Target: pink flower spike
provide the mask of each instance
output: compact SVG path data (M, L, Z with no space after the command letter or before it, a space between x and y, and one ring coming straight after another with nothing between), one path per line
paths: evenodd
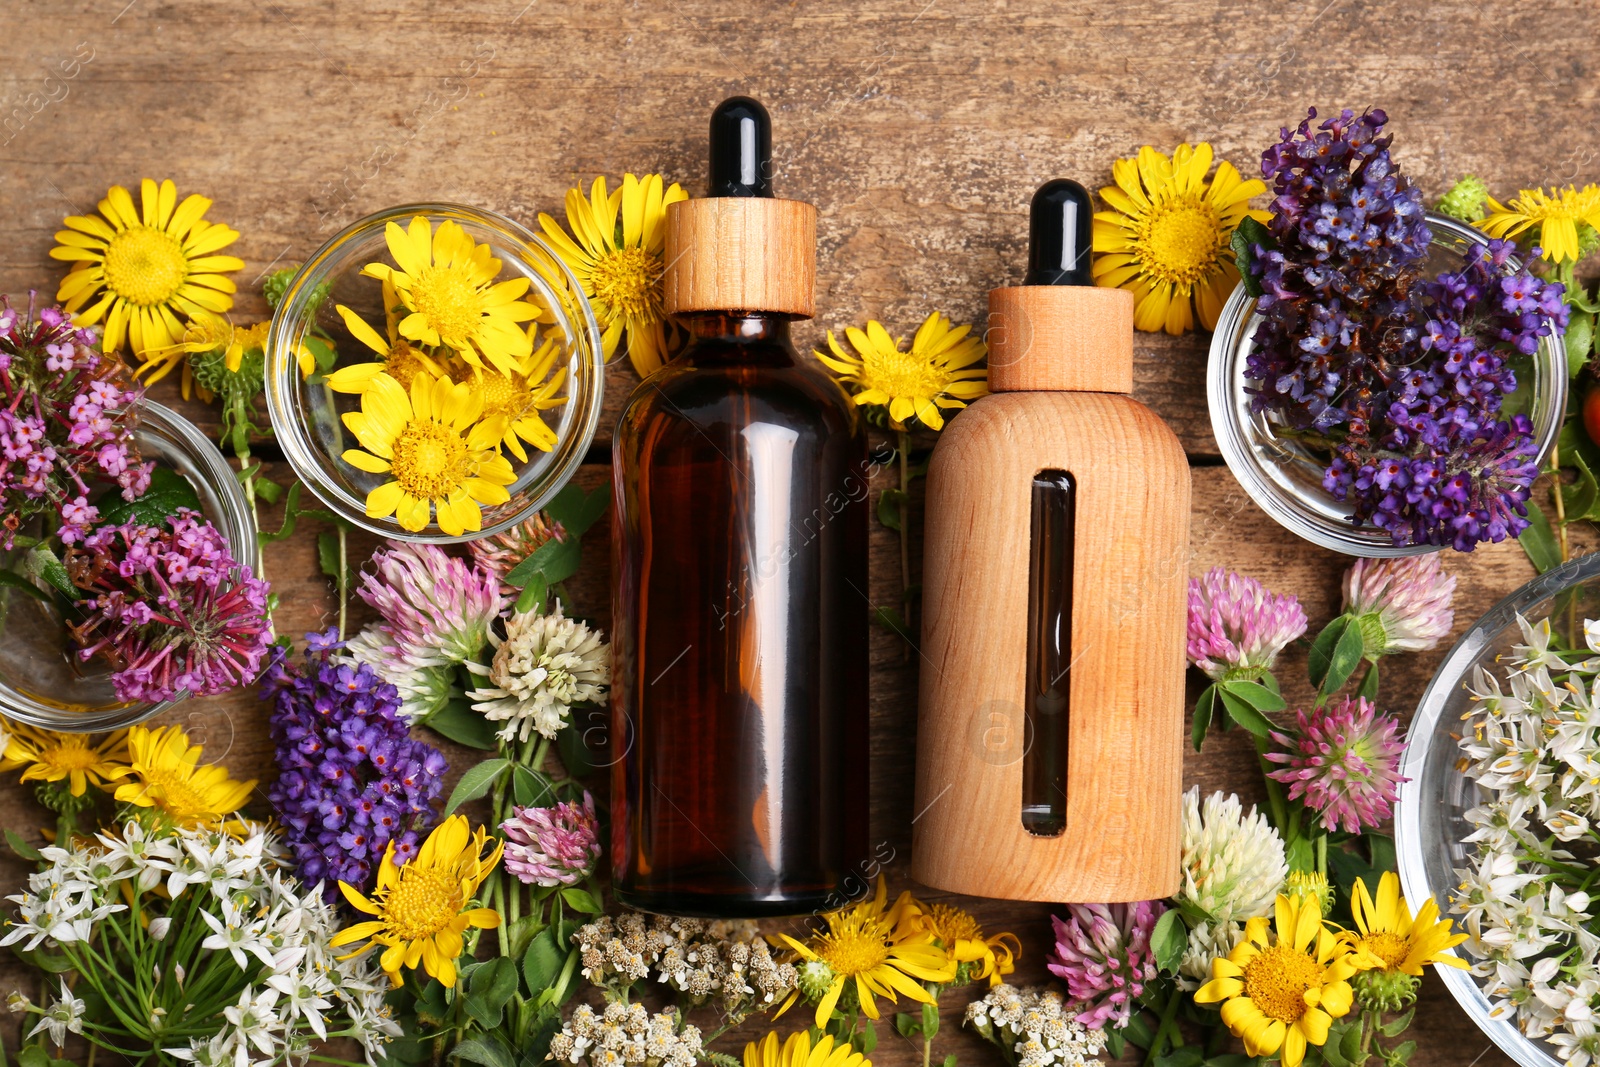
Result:
M1321 826L1329 831L1340 830L1351 834L1378 827L1392 815L1398 784L1406 780L1397 772L1404 742L1397 738L1398 722L1392 715L1380 713L1364 698L1347 698L1310 711L1297 710L1294 734L1273 731L1272 739L1283 751L1267 753L1264 758L1283 767L1270 773L1270 777L1289 786L1287 796L1321 815Z

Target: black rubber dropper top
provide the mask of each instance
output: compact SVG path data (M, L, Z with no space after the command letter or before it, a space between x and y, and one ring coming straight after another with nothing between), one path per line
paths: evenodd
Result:
M1069 179L1056 179L1043 184L1032 197L1030 212L1030 236L1028 270L1023 280L1023 285L1092 285L1092 212L1089 194L1083 186Z
M772 197L771 178L771 120L764 106L749 97L735 96L724 101L712 112L709 140L710 182L708 196L713 197Z

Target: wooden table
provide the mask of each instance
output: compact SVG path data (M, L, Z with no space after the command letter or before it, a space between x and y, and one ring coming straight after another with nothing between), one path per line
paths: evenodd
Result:
M6 8L0 90L0 291L54 290L62 270L46 256L61 215L89 212L109 184L168 177L217 201L211 215L240 229L241 289L271 268L299 260L347 222L388 205L430 199L481 205L533 224L538 211L557 212L566 187L602 175L659 170L699 194L708 110L734 92L758 96L774 114L778 193L820 206L819 317L796 332L803 348L833 329L874 317L905 334L932 308L969 322L983 313L987 288L1020 278L1030 191L1056 175L1104 185L1114 157L1202 138L1248 173L1258 152L1310 105L1387 108L1401 163L1433 196L1469 170L1497 189L1596 177L1592 9L1570 0L1538 4L1323 2L1303 5L1207 0L1138 4L862 0L563 4L533 0L457 0L447 5L279 0L221 6L190 0L21 1ZM1228 564L1300 597L1316 626L1337 610L1342 559L1293 538L1254 508L1218 459L1202 387L1208 336L1139 335L1136 395L1171 423L1192 459L1196 491L1191 572ZM895 850L894 885L906 885L916 667L889 633L873 634L873 837ZM171 714L239 775L272 775L263 711L250 693L189 703ZM291 635L326 625L334 601L315 564L315 524L267 550L266 571L282 598L278 627ZM1420 1064L1506 1064L1430 977L1416 1027ZM1504 544L1448 560L1459 577L1457 631L1533 573L1517 547ZM1048 907L964 899L990 930L1015 929L1028 948L1017 980L1043 981ZM1234 737L1187 757L1185 781L1259 797L1252 754ZM1382 702L1407 712L1437 661L1431 653L1385 667ZM578 611L606 617L604 530L593 536L574 597ZM891 602L898 574L894 536L878 527L872 539L873 596ZM10 781L0 788L7 825L34 836L43 816ZM956 1030L961 1004L949 997L940 1048L975 1064L985 1052ZM635 381L624 362L611 367L606 410L613 415ZM873 1056L880 1064L909 1065L920 1051L890 1035ZM596 483L609 464L609 416L581 477ZM243 322L266 312L253 287L236 308ZM19 886L23 864L0 858L0 887ZM1303 657L1290 654L1281 677L1303 679ZM22 971L0 964L0 990L9 990ZM201 405L179 405L200 423L216 423Z

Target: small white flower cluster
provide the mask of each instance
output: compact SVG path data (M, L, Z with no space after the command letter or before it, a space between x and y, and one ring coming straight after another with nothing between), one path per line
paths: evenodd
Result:
M1077 1021L1077 1014L1066 1008L1062 995L1052 990L1033 990L1001 985L991 990L985 997L968 1005L964 1021L989 1041L1014 1056L1015 1067L1075 1067L1096 1062L1105 1049L1104 1031L1087 1028Z
M1469 690L1475 703L1460 743L1464 773L1480 788L1481 802L1464 814L1475 830L1464 840L1474 847L1472 867L1456 870L1458 883L1451 902L1469 936L1463 947L1477 960L1473 968L1492 1004L1492 1017L1511 1019L1528 1037L1548 1039L1557 1057L1572 1067L1584 1067L1600 1058L1596 1013L1600 1011L1600 938L1590 931L1591 897L1579 887L1595 864L1600 818L1600 658L1553 650L1549 619L1533 624L1518 616L1523 640L1498 662L1504 678L1479 668ZM1584 628L1588 651L1600 653L1600 622L1587 621Z
M693 1067L703 1051L700 1029L688 1023L679 1028L677 1015L672 1012L649 1013L639 1002L627 1005L613 1000L598 1014L588 1004L579 1005L561 1031L552 1037L547 1060L591 1067Z
M328 945L340 922L319 889L305 890L289 871L279 836L256 824L239 836L207 828L154 832L131 820L119 834L100 834L95 842L40 850L49 867L30 876L28 891L9 897L19 908L0 944L57 945L76 962L82 985L113 994L125 984L123 974L94 973L103 956L75 949L79 945L118 946L117 965L150 974L150 1019L128 1024L129 1034L160 1047L162 1031L208 1029L210 1036L192 1037L163 1053L207 1067L244 1067L306 1056L312 1038L347 1037L361 1042L371 1063L381 1059L383 1046L402 1032L383 1001L389 985L373 959L340 961ZM47 1030L59 1046L67 1032L80 1033L84 1003L62 986L62 995L43 1011L34 1032ZM172 911L198 916L208 934L196 945L173 928ZM41 1011L16 1000L14 1010ZM135 899L139 909L130 914L125 899Z

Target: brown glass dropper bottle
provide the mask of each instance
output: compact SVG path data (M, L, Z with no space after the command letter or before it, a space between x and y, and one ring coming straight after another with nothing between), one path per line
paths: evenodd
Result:
M614 500L612 857L614 894L627 906L663 913L729 917L798 914L841 904L845 878L866 852L867 758L866 441L858 411L837 384L789 343L789 320L812 315L816 211L810 204L772 198L770 118L759 102L736 96L714 110L710 133L710 197L671 205L668 214L664 303L691 334L691 346L639 385L620 417L613 445Z

